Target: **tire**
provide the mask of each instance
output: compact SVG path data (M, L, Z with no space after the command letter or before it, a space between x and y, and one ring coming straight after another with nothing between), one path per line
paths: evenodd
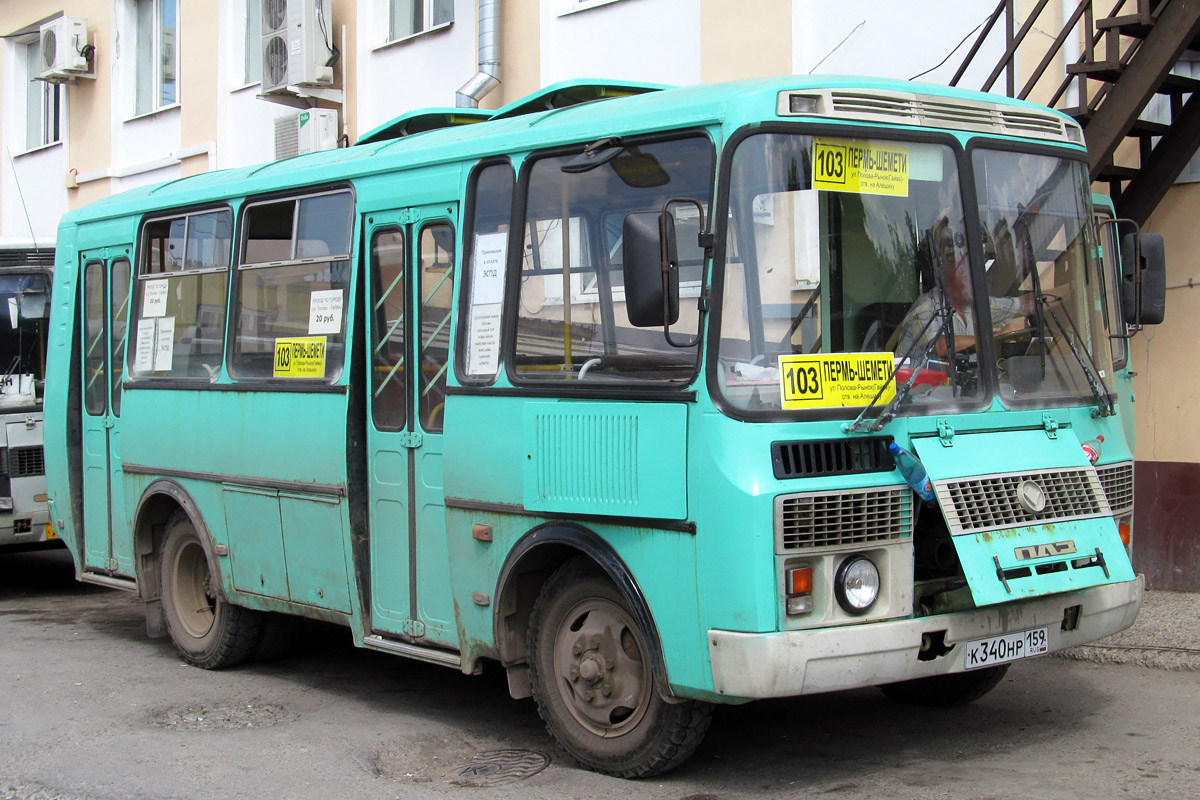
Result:
M960 707L979 699L996 687L1004 677L1008 669L1008 663L971 671L918 679L881 686L881 691L892 700L908 704L937 708Z
M655 671L645 633L639 628L617 588L590 561L571 561L555 572L542 588L531 615L528 632L529 670L533 697L550 734L565 751L587 769L622 778L646 778L670 771L687 759L699 745L711 722L712 706L699 701L664 702L656 688Z
M230 604L224 600L216 585L219 579L191 520L179 512L168 521L160 562L162 608L169 635L177 650L189 664L207 669L219 669L234 666L246 660L253 652L258 642L262 623L262 613Z

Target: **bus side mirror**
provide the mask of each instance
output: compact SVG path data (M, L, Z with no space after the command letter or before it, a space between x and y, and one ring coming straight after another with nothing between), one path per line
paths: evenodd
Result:
M1132 325L1150 325L1163 323L1165 311L1165 294L1166 284L1164 243L1162 235L1154 233L1128 233L1121 240L1121 298L1125 322Z
M624 218L622 252L626 310L630 323L636 327L654 327L671 325L679 320L679 287L678 262L674 220L671 214L664 212L633 212Z

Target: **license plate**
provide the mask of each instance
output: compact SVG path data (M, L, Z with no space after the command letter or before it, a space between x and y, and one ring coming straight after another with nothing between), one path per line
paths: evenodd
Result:
M965 669L981 668L1039 655L1048 652L1048 629L1044 627L1025 631L969 641L966 646Z

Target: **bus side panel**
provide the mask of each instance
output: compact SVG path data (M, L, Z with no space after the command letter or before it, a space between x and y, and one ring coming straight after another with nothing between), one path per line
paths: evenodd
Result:
M186 472L203 479L183 477L215 542L229 547L229 557L220 559L225 589L344 614L357 614L357 593L351 593L349 526L345 454L347 395L343 393L310 393L209 390L200 391L139 389L125 392L124 451L126 466L170 470L186 463ZM140 475L126 477L127 499L134 504L148 480ZM220 428L191 424L189 420L214 420ZM251 599L246 605L270 608Z
M447 405L446 452L447 537L453 593L465 656L485 652L495 656L493 614L504 614L507 610L473 602L477 592L492 598L507 556L527 532L541 524L562 520L547 512L537 515L468 510L453 507L455 499L497 503L524 509L525 471L514 467L526 464L532 443L524 441L522 421L528 404L545 404L544 400L453 395ZM647 518L625 521L614 514L609 522L591 518L568 520L601 536L625 564L646 599L657 626L670 683L681 694L702 694L712 690L704 634L700 627L696 582L696 535L684 531L655 529ZM475 540L471 531L475 524L492 525L492 542ZM685 446L682 429L674 442L681 459ZM630 414L647 406L629 406ZM606 458L605 453L592 453L595 458ZM682 477L682 468L672 478Z

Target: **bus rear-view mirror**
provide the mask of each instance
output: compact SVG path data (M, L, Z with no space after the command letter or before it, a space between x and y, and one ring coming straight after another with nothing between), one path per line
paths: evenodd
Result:
M1166 287L1165 254L1162 234L1154 233L1128 233L1121 240L1121 299L1126 323L1134 325L1150 325L1163 323L1165 311L1165 291Z
M626 309L630 324L636 327L652 327L674 324L679 318L679 290L678 261L674 220L671 214L664 212L639 212L628 214L624 219L622 248Z

